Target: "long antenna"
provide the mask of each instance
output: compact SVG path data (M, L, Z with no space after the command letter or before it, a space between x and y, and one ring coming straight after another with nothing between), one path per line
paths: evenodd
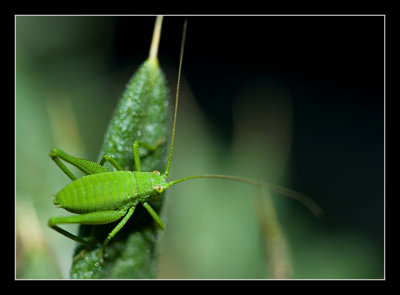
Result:
M169 182L163 187L166 189L176 184L187 180L203 178L216 178L229 180L242 182L260 187L264 189L269 189L274 191L282 195L289 197L298 201L307 207L315 216L320 217L323 215L323 211L318 204L311 199L305 195L289 189L276 185L264 182L260 182L250 179L243 178L235 176L222 175L208 174L203 175L199 175L186 177ZM181 72L183 57L187 23L187 19L185 19L183 30L183 34L182 38L180 56L178 75L176 94L173 122L172 132L169 152L166 169L162 176L166 179L169 173L172 159L173 149L175 134L178 106L179 95L181 76Z
M183 58L185 39L186 35L187 19L185 19L183 30L182 43L181 41L180 57L178 75L176 94L175 105L173 121L172 133L171 137L170 148L167 163L166 169L163 175L164 178L167 178L169 173L172 159L174 140L175 135L176 123L178 107L179 93L181 77L181 71Z
M166 189L176 184L187 180L203 178L216 178L237 181L260 187L264 189L269 189L275 192L293 199L298 201L304 205L317 217L323 217L323 211L321 207L317 203L307 196L303 194L287 188L277 185L265 182L260 182L250 179L234 176L223 175L209 174L202 175L190 176L168 182L164 189Z

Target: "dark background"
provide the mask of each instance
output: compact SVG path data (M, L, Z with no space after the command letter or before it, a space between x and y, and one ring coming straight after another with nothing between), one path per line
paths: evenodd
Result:
M305 192L315 196L324 195L319 202L327 208L333 220L352 224L365 230L379 239L383 239L384 147L384 16L228 16L224 17L206 16L189 16L183 70L184 74L207 118L228 148L232 134L232 103L241 81L250 77L265 76L275 79L288 88L293 100L294 129L291 184L301 191L312 186L312 190ZM146 57L148 44L143 44L143 57L133 60L126 38L130 33L141 39L151 35L153 18L144 17L137 19L122 17L116 19L116 33L110 59L114 61L110 67L117 67L123 64L139 62ZM165 17L160 49L160 63L166 57L178 59L183 17Z

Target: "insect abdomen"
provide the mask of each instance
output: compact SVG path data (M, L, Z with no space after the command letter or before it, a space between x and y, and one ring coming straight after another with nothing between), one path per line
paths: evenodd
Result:
M114 210L119 208L134 200L137 193L137 188L135 179L130 171L117 171L115 172L109 172L90 175L80 178L69 184L56 194L53 203L73 213L84 213L109 210Z

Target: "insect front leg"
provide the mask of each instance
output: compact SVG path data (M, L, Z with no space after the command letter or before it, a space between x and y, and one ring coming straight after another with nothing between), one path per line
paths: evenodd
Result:
M73 181L77 179L77 178L64 164L61 160L69 163L77 168L87 175L93 174L100 173L108 172L108 170L102 166L94 162L74 157L66 153L58 148L54 147L50 152L49 155L52 159L63 172Z
M149 213L155 221L160 228L164 230L165 228L165 226L163 222L159 216L151 206L147 202L143 202L142 204L144 207Z
M144 142L143 142L136 140L134 141L133 146L133 153L136 170L137 171L141 171L141 165L140 158L139 147L142 147L149 151L150 153L155 151L158 147L164 143L165 139L165 137L164 137L159 140L152 146Z

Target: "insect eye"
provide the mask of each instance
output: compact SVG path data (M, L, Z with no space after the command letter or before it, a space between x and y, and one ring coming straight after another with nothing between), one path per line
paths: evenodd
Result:
M156 192L160 194L163 192L163 187L159 185L155 187Z

